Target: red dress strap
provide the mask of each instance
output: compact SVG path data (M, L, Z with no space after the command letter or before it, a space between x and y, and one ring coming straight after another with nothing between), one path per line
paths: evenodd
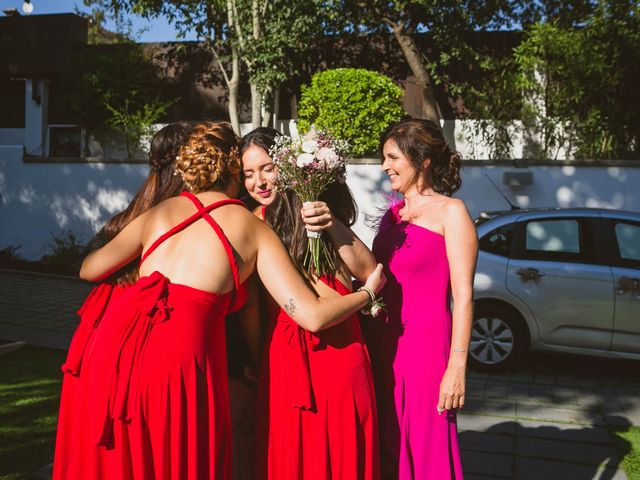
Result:
M173 227L155 240L141 258L140 265L144 262L149 255L160 245L167 239L183 230L201 218L204 218L211 226L221 241L227 255L232 270L235 290L239 287L239 273L231 245L228 239L218 224L209 214L212 210L225 205L234 204L244 206L244 203L236 199L226 199L204 206L200 200L191 193L185 191L180 195L189 198L198 210L189 217Z

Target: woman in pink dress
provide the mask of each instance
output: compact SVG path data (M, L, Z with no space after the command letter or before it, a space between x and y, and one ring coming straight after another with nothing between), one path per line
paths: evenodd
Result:
M298 274L276 235L234 198L240 183L237 138L228 122L217 122L196 130L178 156L175 167L190 191L165 201L136 218L109 243L88 256L82 264L81 278L97 282L140 256L139 279L106 309L101 327L86 346L82 369L87 380L78 391L80 409L77 414L83 427L70 442L77 447L56 458L53 475L57 478L86 478L226 479L231 479L231 441L224 330L224 315L240 307L244 300L244 281L255 269L276 301L307 329L317 331L338 324L367 303L371 293L364 291L329 300L315 297ZM367 280L367 287L376 292L384 283L380 265Z
M457 439L456 410L464 405L466 366L472 316L473 277L477 252L477 238L474 226L462 201L450 197L460 186L460 157L449 148L438 125L428 120L407 119L391 127L381 139L382 169L388 175L393 190L403 195L404 199L391 207L383 217L373 245L374 256L384 265L388 281L381 293L387 305L387 319L372 319L367 333L377 391L384 478L438 480L463 478ZM450 310L451 298L455 307Z

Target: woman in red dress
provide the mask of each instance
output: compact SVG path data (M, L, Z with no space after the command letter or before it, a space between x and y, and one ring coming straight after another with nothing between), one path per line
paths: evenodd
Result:
M57 432L55 458L67 458L73 455L82 455L82 445L76 444L79 433L83 431L85 418L78 414L83 407L80 403L77 393L86 379L86 375L81 375L82 360L88 343L99 327L103 316L110 302L115 302L129 285L133 284L137 278L137 262L132 262L96 286L89 295L78 312L80 321L72 338L65 363L61 366L64 372L58 421L65 428L59 428ZM114 237L128 224L138 216L164 200L177 195L186 188L181 178L174 175L174 162L179 149L187 140L194 127L187 123L175 123L164 127L154 134L150 144L149 158L150 172L147 178L127 208L112 218L89 244L88 249L92 250L101 247ZM56 468L55 477L59 478L60 470Z
M230 479L230 437L224 323L225 315L243 304L243 281L256 269L273 298L306 328L315 332L341 322L367 303L370 294L364 291L330 300L315 297L298 274L276 235L234 199L239 186L239 159L237 155L237 138L228 123L220 122L195 132L177 156L176 169L191 192L166 200L134 220L107 245L88 256L82 264L81 277L96 282L140 256L139 280L107 307L102 324L86 346L82 370L87 380L78 394L82 408L79 412L85 427L77 436L78 452L70 451L66 457L57 457L54 469L58 478L93 478ZM379 265L368 279L367 287L377 291L385 281Z
M256 460L256 478L283 479L375 479L379 477L378 462L377 420L370 363L356 314L338 325L316 333L308 332L279 307L272 312L260 377L258 400ZM299 272L306 275L303 263L307 242L306 229L327 232L332 241L330 247L338 265L334 272L319 278L307 276L307 280L321 298L334 299L351 292L351 276L364 279L375 266L373 255L349 228L356 218L356 207L346 183L334 182L318 201L304 207L292 192L275 193L273 182L276 175L267 153L278 132L268 129L257 129L243 139L243 167L246 189L259 205L255 213L272 226L288 250Z

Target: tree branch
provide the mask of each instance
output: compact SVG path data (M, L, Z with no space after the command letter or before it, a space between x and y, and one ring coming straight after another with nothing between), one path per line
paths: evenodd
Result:
M216 50L214 45L212 45L211 48L212 51L215 59L222 73L227 86L230 86L231 84L230 80L226 71Z
M240 24L239 17L235 0L228 0L227 3L229 11L229 24L230 30L235 29L237 38L240 46L241 50L244 50L246 45Z
M259 0L252 0L252 16L253 36L255 40L259 39L261 35L260 28L260 19Z

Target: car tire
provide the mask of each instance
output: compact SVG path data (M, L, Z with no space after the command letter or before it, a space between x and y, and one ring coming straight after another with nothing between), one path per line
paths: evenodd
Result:
M469 356L471 364L486 370L498 370L511 364L523 352L526 342L526 329L521 318L518 313L508 308L497 305L482 305L475 308L472 326Z

